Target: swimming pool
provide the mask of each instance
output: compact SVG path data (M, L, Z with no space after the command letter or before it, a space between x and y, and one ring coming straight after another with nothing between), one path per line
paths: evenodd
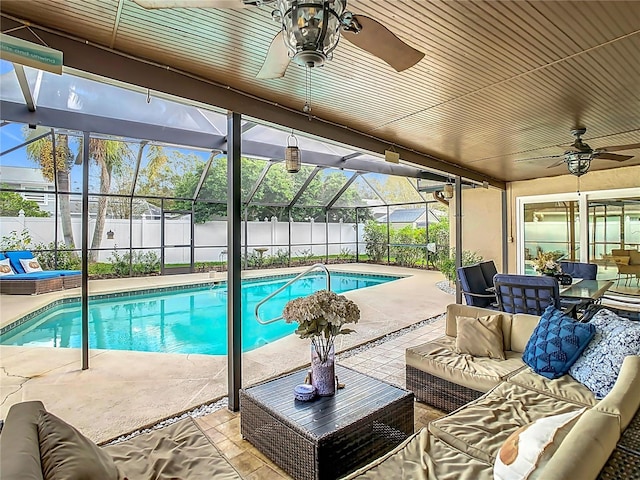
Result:
M190 354L194 353L218 355L227 353L227 283L183 289L169 289L141 294L113 294L89 300L89 348ZM0 345L40 346L66 348L81 348L81 325L80 300L55 306L0 336ZM291 334L298 326L281 321L262 326L255 319L254 310L257 303L292 279L294 274L242 280L242 335L243 351L249 351ZM310 274L296 282L260 308L261 319L270 319L279 316L288 301L326 287L326 277L322 274ZM331 272L331 290L337 293L363 288L395 280L402 277Z

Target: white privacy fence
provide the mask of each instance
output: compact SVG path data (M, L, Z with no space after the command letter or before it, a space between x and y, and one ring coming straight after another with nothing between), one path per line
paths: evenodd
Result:
M359 245L360 254L364 252L362 236L364 226L360 223L358 233L354 223L279 222L275 217L266 221L249 221L242 230L242 242L244 251L246 230L246 252L250 255L271 256L291 252L292 257L312 255L318 256L348 253L355 255ZM125 252L129 247L156 250L158 254L162 245L162 220L142 217L131 220L127 219L106 219L98 260L103 262L108 260L114 250ZM227 221L212 221L194 225L193 244L195 248L194 262L227 260ZM164 227L165 263L188 263L190 259L191 225L188 217L165 218ZM55 217L20 217L0 217L0 236L5 237L14 232L20 233L26 230L31 238L31 246L42 244L47 245L55 240ZM81 218L72 218L72 226L76 248L81 246ZM89 232L89 241L91 241L96 221L90 219ZM58 242L63 242L62 227L58 221Z

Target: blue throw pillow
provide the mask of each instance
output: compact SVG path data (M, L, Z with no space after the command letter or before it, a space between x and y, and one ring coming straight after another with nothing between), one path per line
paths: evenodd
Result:
M547 378L552 379L558 378L567 373L573 364L595 335L595 327L588 323L580 323L569 317L552 305L549 305L544 312L538 324L534 330L525 348L523 355L523 361L537 373Z
M602 309L595 314L590 323L594 325L596 332L593 340L570 369L569 374L592 391L598 399L605 397L611 390L618 376L624 358L629 355L640 355L640 323L620 317L610 310Z

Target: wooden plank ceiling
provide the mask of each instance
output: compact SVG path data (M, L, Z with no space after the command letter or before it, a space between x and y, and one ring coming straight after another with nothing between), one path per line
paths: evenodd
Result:
M399 74L382 61L342 40L332 61L312 73L312 112L318 117L479 172L497 179L508 181L565 174L566 166L547 168L554 160L521 161L526 158L560 154L571 141L570 128L580 125L589 128L583 139L594 148L640 142L640 3L636 1L503 1L351 0L348 9L377 19L410 45L426 53L425 58L415 66ZM1 0L2 13L78 37L138 57L176 68L300 111L305 101L305 70L292 64L282 79L262 80L255 79L271 40L280 28L269 15L273 6L239 9L178 9L146 11L130 0ZM592 161L592 170L640 164L640 149L619 152L636 156L623 163L601 160Z

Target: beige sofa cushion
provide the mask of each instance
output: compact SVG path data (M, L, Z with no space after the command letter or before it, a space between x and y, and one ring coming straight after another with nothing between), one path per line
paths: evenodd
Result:
M447 309L445 328L445 335L452 337L456 337L457 333L456 316L476 318L494 315L498 312L494 310L481 308L459 304L448 304ZM510 338L511 336L511 315L503 312L502 325L504 347L504 351L511 350Z
M189 417L164 428L145 433L118 444L103 447L104 451L111 455L119 468L132 480L142 480L162 478L182 478L192 480L241 480L240 476L211 442L197 425L193 419Z
M500 312L502 316L502 324L504 351L510 350L521 353L523 352L530 337L535 327L539 321L540 317L526 314L516 314L512 315L504 312ZM445 327L445 335L452 337L457 337L456 318L460 316L476 318L497 314L496 310L484 309L471 306L455 304L448 304Z
M43 475L45 480L91 480L95 479L108 480L115 480L122 478L112 458L94 443L73 427L49 412L42 411L38 420L38 434Z
M612 389L606 397L599 402L596 407L599 411L619 416L620 418L620 431L623 431L631 421L640 406L640 356L627 356L623 361L619 375Z
M551 380L536 373L528 366L507 379L508 382L519 385L528 389L537 391L546 395L578 404L586 406L593 406L598 402L592 392L586 387L572 378L570 375L565 375L559 378Z
M479 357L486 357L505 360L502 326L502 314L496 314L488 316L475 318L459 316L456 317L457 330L456 345L455 351L458 353L467 354Z
M500 448L511 434L519 428L543 417L558 414L572 412L583 408L583 406L557 399L535 391L513 384L504 382L485 395L456 411L429 424L428 429L432 434L451 446L484 462L493 463Z
M400 479L423 480L492 480L492 465L469 456L453 448L431 435L425 427L388 453L373 462L347 476L342 480L348 480L356 478L363 480L381 480Z
M614 449L619 438L619 426L618 417L601 412L592 408L584 413L565 438L563 442L542 471L539 478L546 480L595 480Z
M37 423L41 413L45 410L43 404L39 401L30 401L11 405L0 437L0 472L3 480L43 480L40 458Z
M522 353L524 350L535 328L539 322L540 318L541 317L532 315L519 313L513 315L512 320L511 336L510 340L511 350Z
M480 392L486 392L500 383L502 379L522 368L524 364L519 353L505 351L506 360L497 360L486 357L474 357L470 355L455 353L455 338L444 336L430 342L407 349L405 356L407 365L441 378Z

